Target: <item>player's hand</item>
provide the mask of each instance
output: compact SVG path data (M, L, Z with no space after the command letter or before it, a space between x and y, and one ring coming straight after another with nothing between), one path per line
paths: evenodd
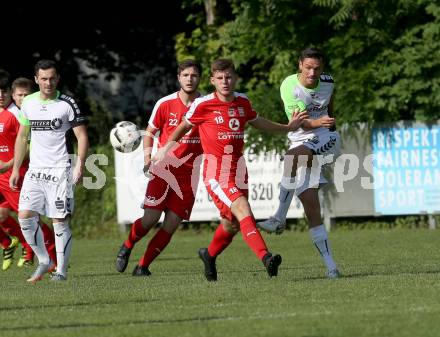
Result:
M10 177L9 182L9 184L12 190L16 191L19 190L18 181L19 183L19 173L13 170Z
M179 146L179 143L174 141L172 141L167 143L162 147L158 149L156 153L152 158L152 162L156 164L162 162L167 157L169 152L173 151L175 149Z
M83 177L83 165L81 165L79 161L78 161L73 171L72 177L72 181L74 185L75 185L81 181Z
M143 171L144 175L148 178L152 177L151 176L149 171L151 164L151 159L149 160L146 159L144 164Z
M298 129L302 124L305 119L309 117L308 116L307 110L299 111L299 109L295 109L292 114L292 117L288 124L289 129L292 131L294 131Z
M335 119L331 117L327 116L324 116L320 118L321 122L321 126L329 129L335 126Z

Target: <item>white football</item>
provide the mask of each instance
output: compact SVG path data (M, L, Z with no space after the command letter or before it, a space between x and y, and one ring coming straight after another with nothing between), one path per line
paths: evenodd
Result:
M120 152L124 153L128 153L136 150L140 143L142 138L139 130L136 124L129 121L121 121L116 124L114 128L110 132L110 142L114 149Z

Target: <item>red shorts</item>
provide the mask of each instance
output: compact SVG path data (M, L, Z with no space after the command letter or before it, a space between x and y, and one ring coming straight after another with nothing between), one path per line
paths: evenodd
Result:
M20 191L14 191L12 190L8 187L4 186L4 184L0 184L0 208L7 208L13 211L18 213L18 206L20 194Z
M152 174L153 178L148 182L143 208L157 209L162 211L169 209L183 219L189 220L195 200L195 196L191 186L191 177L176 177L179 186L173 188L164 180Z
M237 187L236 182L230 181L226 184L222 184L222 187L216 179L210 179L205 181L205 186L214 203L220 212L220 216L229 220L232 221L234 217L231 210L231 206L233 202L237 199L242 196L248 198L248 189L242 188Z

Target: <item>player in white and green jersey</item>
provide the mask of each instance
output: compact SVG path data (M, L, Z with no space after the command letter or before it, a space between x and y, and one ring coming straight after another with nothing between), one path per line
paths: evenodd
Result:
M290 146L285 156L283 177L281 181L278 211L266 221L259 222L258 226L263 230L280 234L285 228L286 217L294 194L301 200L308 221L311 238L323 258L328 270L327 275L331 278L338 277L339 273L332 256L326 230L322 222L318 192L318 188L327 182L323 176L321 170L323 162L333 162L333 156L339 152L340 144L339 134L335 130L335 120L332 116L332 108L334 81L330 75L323 74L324 66L324 55L318 48L306 48L301 54L299 61L299 73L288 76L281 84L280 91L287 116L290 120L293 111L297 110L302 111L307 110L308 117L299 129L288 134ZM318 161L312 161L313 157L317 157Z
M56 64L49 60L40 60L35 67L35 80L39 86L40 91L26 97L23 102L21 109L21 123L18 135L16 139L13 171L10 178L10 184L13 189L17 189L19 181L18 170L24 158L27 148L27 142L30 132L32 132L32 145L30 149L30 163L21 188L18 217L23 234L26 240L32 248L39 261L39 265L28 281L33 282L40 280L44 274L50 270L53 264L44 245L43 235L38 225L38 214L43 214L52 219L55 235L55 243L57 255L56 273L51 278L55 281L66 280L68 261L70 254L72 242L72 237L69 225L70 215L73 209L73 185L80 180L83 174L85 160L88 149L88 138L85 124L85 120L73 98L59 93L57 87L59 80L59 75ZM78 145L78 160L72 169L73 149L72 139L74 135L77 139Z

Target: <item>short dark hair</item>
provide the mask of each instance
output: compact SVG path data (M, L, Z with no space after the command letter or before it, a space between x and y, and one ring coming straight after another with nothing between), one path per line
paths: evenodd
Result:
M221 58L212 62L211 67L211 75L212 75L217 71L224 71L228 69L230 69L235 72L235 67L233 62L231 59Z
M184 70L191 67L196 68L200 76L202 73L202 68L200 63L195 60L191 59L187 59L185 60L184 60L178 64L177 72L178 76Z
M33 81L27 78L23 77L18 77L20 78L16 78L12 83L12 90L13 92L17 89L15 88L25 88L31 91L33 89L34 83Z
M323 52L318 48L311 46L303 50L300 54L299 60L300 62L304 61L305 58L312 58L321 60L324 64L325 62L325 57Z
M35 64L34 71L34 72L37 77L39 69L45 70L53 68L55 69L57 74L59 74L58 66L57 65L55 61L51 60L43 59L44 60L40 60Z
M2 69L0 69L0 89L3 90L9 90L11 89L10 74L6 71Z

